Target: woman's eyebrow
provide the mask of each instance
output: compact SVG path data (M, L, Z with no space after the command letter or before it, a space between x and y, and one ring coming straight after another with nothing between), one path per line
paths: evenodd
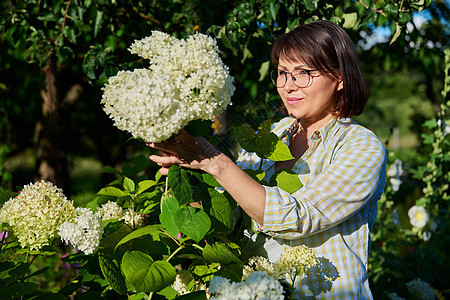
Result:
M310 66L306 65L298 65L300 66L296 66L295 65L294 70L303 69L313 69ZM287 69L286 67L282 65L278 65L278 68Z

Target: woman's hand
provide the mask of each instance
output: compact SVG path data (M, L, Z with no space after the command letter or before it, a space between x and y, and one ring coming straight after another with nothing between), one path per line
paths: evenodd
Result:
M175 137L161 143L147 143L147 145L158 150L162 156L152 155L149 158L161 167L160 172L163 175L167 175L170 166L175 165L193 169L199 169L208 172L213 157L222 153L218 150L205 139L201 137L194 137L184 130L182 130Z

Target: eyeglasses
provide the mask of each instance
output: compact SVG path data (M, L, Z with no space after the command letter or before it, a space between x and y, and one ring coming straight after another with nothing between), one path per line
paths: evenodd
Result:
M289 74L291 77L293 82L297 87L302 88L308 86L310 82L311 78L311 72L316 71L321 69L306 70L302 69L295 70L292 72L288 72L284 70L275 69L270 72L271 82L278 88L284 87L287 81L287 75Z

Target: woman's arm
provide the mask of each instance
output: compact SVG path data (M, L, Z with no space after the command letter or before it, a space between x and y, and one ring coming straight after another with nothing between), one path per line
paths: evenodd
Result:
M264 222L265 200L265 188L253 179L239 167L228 157L215 148L207 141L203 138L199 138L193 137L183 130L177 137L166 142L162 143L150 143L149 146L159 150L162 156L153 155L149 158L163 168L160 173L167 176L168 168L172 165L177 165L188 168L202 170L213 176L218 182L235 200L248 215L256 222L262 226Z

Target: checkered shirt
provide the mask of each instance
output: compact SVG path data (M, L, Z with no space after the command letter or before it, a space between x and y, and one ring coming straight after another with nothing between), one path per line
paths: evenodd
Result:
M384 146L372 132L348 118L333 119L314 133L310 139L309 148L295 164L293 169L298 175L304 187L291 194L277 187L264 186L266 191L266 202L263 227L256 224L254 230L263 232L269 236L272 244L275 242L281 246L281 252L288 247L306 245L314 250L320 262L318 266L311 268L305 276L296 280L294 294L296 299L372 299L372 295L369 287L367 265L370 246L370 233L377 214L377 202L384 190L386 167L386 155ZM272 125L272 131L280 137L288 146L290 137L297 127L297 120L288 117ZM261 159L254 154L241 149L237 163L243 169L259 169ZM274 161L263 160L262 168L268 176L274 173Z

